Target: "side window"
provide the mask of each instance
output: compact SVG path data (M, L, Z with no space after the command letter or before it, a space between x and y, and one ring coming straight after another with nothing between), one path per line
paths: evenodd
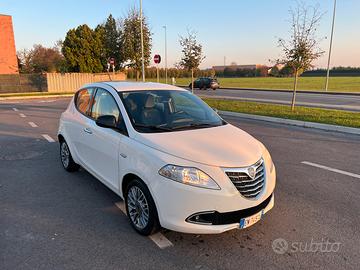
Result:
M83 89L79 91L76 97L76 106L79 111L84 114L87 114L87 110L88 112L90 102L94 89L90 88L88 89Z
M121 119L121 115L119 109L115 100L111 94L107 91L103 89L97 89L97 91L94 99L92 108L91 112L91 116L95 121L100 116L107 115L111 115L115 116L117 123Z

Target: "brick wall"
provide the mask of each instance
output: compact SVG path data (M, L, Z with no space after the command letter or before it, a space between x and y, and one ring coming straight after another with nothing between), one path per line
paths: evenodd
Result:
M13 28L12 21L12 17L7 15L0 15L0 74L18 74L18 65L17 61L15 45Z

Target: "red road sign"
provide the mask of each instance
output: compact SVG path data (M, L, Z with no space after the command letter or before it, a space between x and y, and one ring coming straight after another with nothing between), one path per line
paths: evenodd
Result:
M113 65L115 64L115 59L114 58L110 58L109 61L110 64Z
M161 56L158 54L157 53L154 57L154 60L155 64L159 64L161 61Z

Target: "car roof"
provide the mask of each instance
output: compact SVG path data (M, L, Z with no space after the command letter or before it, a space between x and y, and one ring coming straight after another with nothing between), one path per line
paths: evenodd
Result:
M120 81L107 81L103 82L99 82L90 84L88 84L84 87L99 86L103 84L110 86L119 92L128 91L132 91L153 90L175 90L186 91L185 89L171 85L167 84L156 83L150 82L140 82Z

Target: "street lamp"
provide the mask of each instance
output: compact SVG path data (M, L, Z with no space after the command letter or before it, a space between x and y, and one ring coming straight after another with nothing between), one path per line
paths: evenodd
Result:
M142 0L140 0L140 18L141 42L141 50L142 66L142 81L145 82L145 72L144 55L144 49L143 32L143 19L142 4Z
M165 82L167 85L167 28L166 26L167 25L163 26L165 34Z
M330 66L330 62L332 46L333 36L334 28L335 18L336 4L336 0L334 0L333 18L332 23L331 35L329 49L328 58L327 69L326 82L325 87L325 91L328 91L329 73Z

